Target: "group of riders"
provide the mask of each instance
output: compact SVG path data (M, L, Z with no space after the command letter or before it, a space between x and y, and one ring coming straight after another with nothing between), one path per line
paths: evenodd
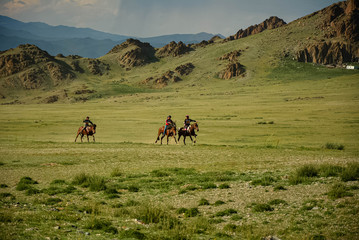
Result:
M76 140L78 135L81 135L81 142L84 135L90 136L89 135L94 137L96 126L90 119L88 116L87 116L85 120L83 121L84 125L82 128L81 126L76 137L75 142ZM163 132L163 136L167 135L167 130L172 129L175 124L172 119L171 115L169 115L166 120ZM196 122L197 121L189 118L189 115L186 115L186 117L184 121L184 127L179 130L186 132L188 132L189 134L190 130L191 122Z

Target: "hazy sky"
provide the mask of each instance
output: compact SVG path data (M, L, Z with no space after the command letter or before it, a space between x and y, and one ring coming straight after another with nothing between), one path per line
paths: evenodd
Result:
M271 16L277 16L289 22L330 5L339 0L0 0L0 15L8 16L24 22L42 22L52 25L62 25L80 27L87 27L106 32L141 37L146 37L178 33L191 33L206 32L215 34L219 33L226 36L234 34L241 28L245 28L251 25L260 23Z

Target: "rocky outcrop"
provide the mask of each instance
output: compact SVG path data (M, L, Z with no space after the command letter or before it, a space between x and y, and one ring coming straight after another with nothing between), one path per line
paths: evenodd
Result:
M354 62L359 60L359 0L347 0L349 1L336 3L330 6L303 18L306 19L318 15L322 19L322 23L317 27L324 32L324 39L320 42L309 43L305 46L300 48L295 54L296 60L303 62L311 62L321 64L325 64L339 65L348 62Z
M158 77L152 77L148 78L140 83L148 85L152 85L156 88L162 88L168 85L168 83L173 82L177 82L182 80L181 77L187 75L188 75L193 71L194 67L195 66L191 63L186 63L188 64L181 65L177 67L176 67L174 71L170 70Z
M97 59L90 59L88 62L88 68L91 73L95 75L99 75L101 76L110 69L110 68L109 64L104 63L101 61Z
M114 54L118 55L117 59L122 66L132 68L130 67L142 66L151 62L157 61L156 57L155 56L155 49L148 43L144 43L138 40L134 39L129 39L127 40L121 44L116 46L111 50L110 50L108 54Z
M239 62L235 62L227 65L226 69L219 74L219 78L226 79L231 79L231 78L243 75L245 73L245 69L243 65L242 66Z
M269 29L267 30L273 29L286 25L286 22L283 20L275 16L273 16L259 24L253 25L244 30L240 29L236 34L229 37L225 40L234 40L246 37L252 35L257 34L263 31Z
M354 53L352 46L348 44L340 42L323 42L319 43L310 45L296 53L296 59L300 62L311 62L319 64L341 64L347 62L355 62L359 60L359 54L358 50Z
M241 64L239 63L238 58L241 54L242 50L236 50L225 54L218 59L221 60L225 60L229 61L229 63L223 71L218 74L218 77L224 79L230 79L234 77L243 76L244 76L245 72L245 67Z
M187 46L182 42L181 41L177 43L173 41L156 51L156 56L161 57L171 56L175 57L180 56L184 54L193 50L191 47Z
M319 13L325 16L323 23L322 29L328 32L325 36L329 38L336 37L341 37L351 42L355 42L359 41L359 0L349 0L346 2L340 2L332 5L320 11Z
M5 78L1 85L6 88L13 88L36 89L41 87L44 85L51 86L55 86L59 84L63 81L75 78L75 74L73 74L70 66L63 62L56 59L44 51L34 45L27 44L25 45L21 45L17 48L0 53L0 77Z
M237 59L241 54L242 51L240 50L236 50L234 51L233 51L223 55L223 56L218 59L220 60L236 61L237 61Z

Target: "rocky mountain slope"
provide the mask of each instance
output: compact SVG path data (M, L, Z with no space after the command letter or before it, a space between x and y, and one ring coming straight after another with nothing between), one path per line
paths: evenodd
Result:
M349 0L334 4L324 9L287 24L278 17L272 17L261 23L239 31L234 35L226 39L215 37L197 44L185 44L181 42L172 42L161 48L155 48L151 44L134 39L129 39L122 43L115 46L104 56L96 59L86 58L74 55L64 56L60 54L55 57L33 45L22 45L16 48L0 52L0 95L4 104L17 99L22 99L32 95L31 91L40 90L31 101L43 102L50 97L50 102L59 101L84 101L94 98L99 98L142 89L156 89L169 88L177 89L215 84L214 78L223 81L237 81L242 78L250 81L264 71L263 77L284 59L293 59L300 62L310 62L319 64L340 66L345 63L358 62L359 58L358 28L359 0Z

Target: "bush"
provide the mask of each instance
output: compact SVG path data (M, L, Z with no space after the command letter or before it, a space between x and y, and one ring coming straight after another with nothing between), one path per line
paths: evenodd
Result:
M252 209L254 212L258 212L273 211L274 209L268 204L254 204L252 208Z
M0 188L8 188L8 185L6 184L0 184Z
M305 165L296 170L296 175L299 177L317 177L319 173L319 170L313 165Z
M130 186L127 188L129 192L139 192L139 188L136 186L130 185L132 186Z
M237 230L238 226L234 224L228 224L224 226L223 230L227 232L235 232Z
M199 213L199 212L198 208L191 208L187 210L184 214L185 217L194 217L198 215Z
M106 186L105 179L104 177L100 177L100 176L93 175L88 179L90 192L91 191L99 191L106 190Z
M199 206L201 206L210 205L209 201L206 199L202 198L199 202Z
M49 184L53 185L57 184L61 185L62 184L66 184L66 181L61 179L56 179L54 180Z
M220 217L225 216L229 216L233 214L237 214L237 211L234 209L227 209L216 213L215 216Z
M222 183L224 184L220 184L219 187L221 189L229 189L230 187L230 185L226 183Z
M206 183L202 185L201 188L204 189L213 189L217 188L217 185L213 183Z
M157 177L165 177L169 176L169 173L166 172L161 170L153 170L151 173L152 176Z
M32 188L32 186L30 185L38 184L38 182L33 180L29 177L23 177L23 179L22 177L17 185L16 190L21 191L26 190Z
M284 200L278 199L274 199L268 202L269 205L281 205L279 204L287 205L288 203Z
M136 239L141 240L146 239L146 235L137 230L132 229L128 229L130 230L121 231L119 235L120 235L120 239Z
M345 182L350 181L355 181L359 179L359 163L350 163L344 170L341 174L341 180Z
M123 174L119 168L114 168L116 169L113 169L111 173L111 177L121 177Z
M62 201L60 198L48 198L45 203L47 205L51 205L56 204Z
M219 206L225 204L225 202L221 200L217 200L213 205L215 206Z
M117 228L113 227L111 222L108 220L96 218L92 218L92 219L88 221L85 225L86 230L87 229L96 230L102 230L109 233L117 234L118 232Z
M343 167L334 165L324 164L326 165L321 165L319 169L320 173L320 176L325 177L333 177L337 176L341 173L343 172Z
M274 191L287 190L284 186L280 185L274 187Z
M25 195L30 196L30 195L34 195L40 193L40 190L39 190L35 188L30 187L30 188L27 189L25 193Z
M329 198L334 199L336 199L348 196L353 196L353 194L347 191L347 187L344 185L340 183L336 183L338 184L334 184L331 189L327 194L328 194Z
M324 147L327 149L338 150L344 150L345 146L344 148L344 145L335 143L326 143Z
M89 177L90 176L84 173L81 173L75 176L73 182L71 182L75 185L80 185L86 187L88 187Z
M252 181L251 184L255 186L261 185L262 186L268 186L272 184L272 183L276 181L273 177L269 176L264 176L263 178L257 179Z

